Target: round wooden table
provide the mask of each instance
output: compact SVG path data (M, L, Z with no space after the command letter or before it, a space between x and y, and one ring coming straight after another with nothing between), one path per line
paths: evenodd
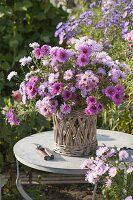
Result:
M80 169L81 164L83 163L86 158L87 157L72 157L60 155L54 152L54 136L53 131L49 131L45 132L39 133L24 138L16 143L13 150L16 158L17 166L17 177L16 184L19 191L23 197L27 200L32 200L28 195L23 189L20 178L19 173L19 162L31 168L32 168L43 171L55 173L70 174L84 174L85 172L86 171ZM114 131L104 130L98 129L97 132L98 146L102 146L105 145L109 147L113 147L115 146L119 148L127 147L128 148L133 148L133 135L132 135L125 133ZM54 155L54 160L45 161L37 152L36 149L37 145L41 145L47 148L49 148ZM129 154L133 154L133 150L128 150ZM127 161L127 162L131 162L130 157Z

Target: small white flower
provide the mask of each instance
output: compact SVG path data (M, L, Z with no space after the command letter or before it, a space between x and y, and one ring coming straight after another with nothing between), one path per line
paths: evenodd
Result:
M36 42L32 42L34 43L30 43L29 46L30 47L34 48L38 48L40 45Z
M13 71L11 71L7 77L7 78L9 81L15 76L17 76L17 72Z
M19 61L21 64L21 66L25 66L26 64L30 64L32 60L32 59L29 55L28 57L24 57L19 60Z

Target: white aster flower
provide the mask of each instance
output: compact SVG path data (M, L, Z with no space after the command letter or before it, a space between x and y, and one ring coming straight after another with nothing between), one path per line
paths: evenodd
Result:
M38 48L40 45L36 42L32 42L34 43L30 43L29 46L30 47L34 48Z
M17 72L13 71L11 71L7 77L7 78L9 81L15 76L17 76Z

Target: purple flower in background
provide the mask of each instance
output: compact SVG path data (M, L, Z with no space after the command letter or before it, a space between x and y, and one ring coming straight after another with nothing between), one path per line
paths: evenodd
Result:
M41 51L41 48L35 48L32 52L35 58L37 59L41 59L43 56L43 51Z
M128 155L127 151L123 150L122 149L119 153L119 160L126 160L124 159L128 158L129 155Z
M90 61L88 56L84 55L85 54L80 54L77 59L77 66L78 64L81 68L82 67L86 66L89 62Z
M60 62L64 62L68 61L69 57L69 53L65 50L63 48L59 48L57 52L57 60Z
M71 107L67 104L65 103L61 105L60 109L61 113L65 114L69 114L71 111Z
M86 115L90 116L91 115L96 115L98 110L97 109L97 104L96 103L92 103L90 104L89 104L85 110Z
M111 167L109 170L109 176L111 177L115 177L117 173L117 168L115 167Z
M66 101L72 98L72 92L68 90L65 90L62 95L64 101Z
M91 103L96 103L96 101L95 97L91 96L88 96L86 100L87 105Z
M10 108L6 114L6 119L8 123L12 126L15 125L19 125L20 124L20 120L15 116L14 109Z
M106 70L104 68L100 67L99 69L98 67L98 73L102 75L106 75Z
M43 45L41 48L41 53L44 55L48 56L50 53L50 49L52 48L48 45Z
M50 91L52 95L59 95L61 92L63 87L63 83L58 82L56 83L55 83L51 86Z
M70 80L73 76L73 72L70 68L70 70L65 71L64 76L65 81L66 80Z
M32 59L29 55L28 57L24 57L19 60L19 61L21 64L21 66L24 66L31 63L32 61Z
M91 3L89 7L92 8L94 8L96 6L96 2L92 2L94 3Z

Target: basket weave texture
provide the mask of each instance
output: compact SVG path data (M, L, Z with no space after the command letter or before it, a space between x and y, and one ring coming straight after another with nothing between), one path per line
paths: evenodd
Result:
M97 146L96 130L96 126L97 116L86 116L84 112L82 111L74 111L69 114L65 116L60 120L56 115L53 117L54 127L54 138L56 149L55 147L55 152L68 156L85 156L89 155L89 153L95 150Z

